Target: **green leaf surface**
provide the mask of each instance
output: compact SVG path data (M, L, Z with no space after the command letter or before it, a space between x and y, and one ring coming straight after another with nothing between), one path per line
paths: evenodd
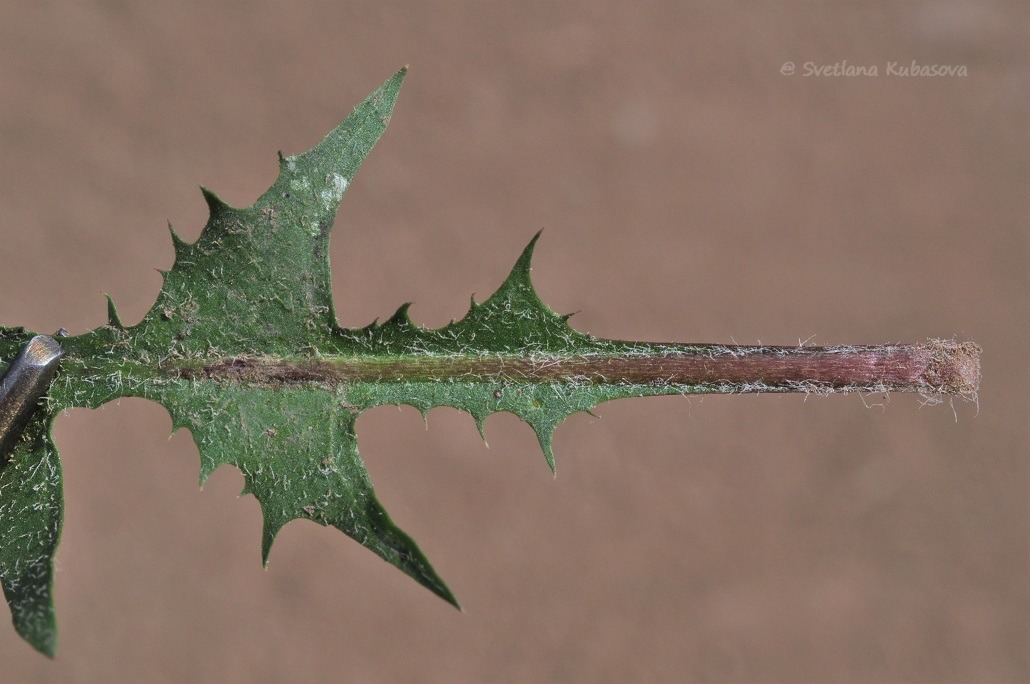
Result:
M56 622L52 598L54 556L60 535L63 507L61 468L57 452L50 436L53 415L40 412L35 415L26 430L26 437L16 447L8 463L0 465L0 582L12 613L13 622L19 634L41 652L53 657L56 645ZM6 359L11 357L7 353L12 335L0 330L0 351Z
M126 328L109 300L108 324L84 335L61 339L66 355L46 403L0 475L0 576L17 631L39 650L52 655L56 639L52 604L53 556L60 533L62 502L60 465L49 433L55 415L66 407L97 407L118 397L137 396L157 401L170 411L175 428L189 428L201 454L201 483L220 465L232 464L245 475L245 492L257 497L265 519L261 554L266 563L276 534L289 521L301 518L339 529L450 603L458 603L413 541L395 525L377 500L356 446L355 421L362 410L386 404L408 404L424 412L441 405L469 412L480 427L493 411L511 412L531 425L553 470L551 439L556 426L568 415L620 397L697 392L704 388L667 382L605 377L610 359L696 353L695 347L606 341L578 332L540 301L529 279L533 240L500 288L483 303L473 302L464 319L436 330L414 326L404 304L390 320L358 329L342 329L337 324L331 295L328 245L337 207L360 165L387 126L404 76L403 69L375 91L337 128L309 152L280 159L280 173L273 186L248 208L232 208L204 189L211 216L196 243L188 244L172 233L176 257L153 308L138 324ZM0 364L7 364L30 336L24 330L0 328Z

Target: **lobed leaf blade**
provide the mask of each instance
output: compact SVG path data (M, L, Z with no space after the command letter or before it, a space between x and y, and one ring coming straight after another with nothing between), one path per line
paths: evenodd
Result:
M458 602L413 541L392 522L376 497L358 450L354 423L363 410L386 404L409 404L424 412L447 405L471 414L480 430L489 413L511 411L533 428L551 470L556 468L551 443L555 427L569 415L615 398L706 391L692 385L603 377L606 359L636 355L671 356L697 353L697 347L606 341L577 331L541 301L531 282L531 258L539 234L532 239L499 289L460 320L435 330L414 326L405 304L387 321L352 330L338 327L332 302L328 246L337 206L359 167L388 124L406 71L402 69L364 100L345 121L309 152L280 159L280 173L274 184L249 208L230 207L207 189L202 190L211 214L197 242L187 243L170 230L176 257L153 307L138 324L125 327L108 297L107 324L83 335L61 339L66 355L32 440L0 474L0 574L20 632L40 650L52 652L55 632L50 587L62 506L59 462L49 438L49 425L63 407L96 407L122 396L139 396L166 406L175 428L188 427L201 455L200 483L221 465L234 465L245 475L245 492L255 495L263 513L262 558L266 564L276 535L290 520L307 519L344 532L454 606ZM0 327L0 358L12 357L26 333ZM44 510L29 510L28 488L45 486ZM16 542L29 525L40 543L30 548ZM549 373L559 364L584 369L582 375ZM24 468L36 463L50 478L39 482ZM31 585L31 597L18 591Z

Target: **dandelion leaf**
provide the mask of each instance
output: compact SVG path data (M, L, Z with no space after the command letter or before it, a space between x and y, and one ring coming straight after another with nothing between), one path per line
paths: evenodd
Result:
M689 353L689 348L608 341L580 333L540 301L529 278L535 237L499 289L481 304L473 301L465 318L437 330L414 326L404 305L389 320L357 329L339 328L332 301L328 246L337 208L361 164L388 125L405 72L401 71L375 91L339 126L309 152L280 158L278 179L251 207L232 208L207 189L202 190L211 214L199 238L190 244L171 231L176 257L152 309L136 325L123 325L113 301L108 300L107 324L85 334L60 339L66 355L48 397L19 446L0 470L0 576L17 631L44 654L54 652L53 555L59 538L63 503L60 465L49 431L56 414L67 407L97 407L118 397L137 396L157 401L169 410L175 427L191 431L201 456L200 482L225 463L243 472L246 492L258 498L264 519L261 555L266 563L277 533L292 519L306 519L342 531L450 603L458 603L413 541L393 523L376 497L357 449L355 423L362 410L386 404L407 404L423 411L445 405L470 413L479 427L491 412L510 411L531 425L553 470L551 439L556 426L567 416L613 398L687 392L689 387L645 381L600 382L607 358L659 353ZM0 368L9 363L30 335L21 329L0 328ZM557 359L577 359L578 370L561 375L550 370Z

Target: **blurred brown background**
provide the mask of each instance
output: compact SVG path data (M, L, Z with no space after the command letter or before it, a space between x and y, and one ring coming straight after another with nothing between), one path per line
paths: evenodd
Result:
M45 3L3 0L0 11L0 324L79 333L105 322L104 291L133 323L150 307L173 253L164 221L192 240L206 219L201 182L235 205L250 204L276 177L276 153L307 150L403 63L412 66L391 126L343 201L331 251L341 324L363 325L413 298L415 320L434 327L464 313L470 293L490 294L534 232L544 226L533 273L543 299L590 333L629 340L868 343L956 336L985 347L981 403L922 407L916 396L883 398L771 396L645 399L603 406L603 420L573 416L556 435L559 477L553 481L529 429L509 415L490 418L486 451L469 417L444 408L431 412L428 432L413 409L379 408L359 420L361 447L380 495L396 521L416 538L467 608L461 615L339 533L296 522L279 537L268 572L259 563L260 512L237 472L223 468L198 492L196 448L158 406L138 399L63 416L55 432L65 463L67 512L56 591L61 633L58 660L39 657L5 625L0 632L0 681L853 682L1016 682L1028 680L1027 240L1028 194L1028 8L1021 2L832 3L733 9L725 4L503 3ZM888 61L967 66L966 77L909 78L885 75ZM803 63L830 64L878 65L879 77L805 77Z

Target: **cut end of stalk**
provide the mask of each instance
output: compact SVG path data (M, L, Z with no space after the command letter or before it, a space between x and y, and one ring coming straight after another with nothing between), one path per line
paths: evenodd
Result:
M939 394L959 395L974 400L979 389L981 376L980 357L982 350L980 346L971 342L960 343L953 340L932 339L927 342L916 346L927 355L927 363L924 377L928 392Z

